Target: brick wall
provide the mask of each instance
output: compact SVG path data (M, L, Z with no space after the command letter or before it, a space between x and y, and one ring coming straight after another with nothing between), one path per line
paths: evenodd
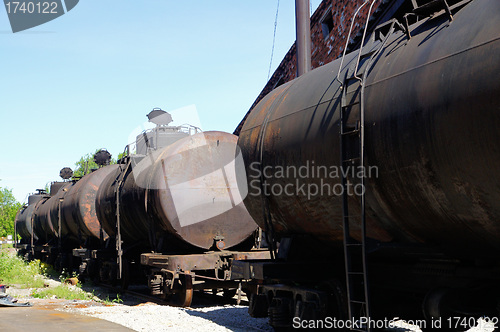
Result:
M312 69L316 68L332 61L342 55L353 16L356 10L365 0L323 0L311 17L311 35ZM276 87L280 85L296 78L296 47L294 43L253 104L248 112L235 130L234 134L238 135L249 112L261 99ZM368 32L377 25L393 17L395 13L402 4L404 0L375 0L370 18ZM357 48L358 46L369 8L369 3L360 12L356 18L348 47L348 50Z

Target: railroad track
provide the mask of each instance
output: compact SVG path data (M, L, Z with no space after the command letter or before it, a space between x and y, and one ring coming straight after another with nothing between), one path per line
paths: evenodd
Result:
M218 305L225 304L232 304L247 305L249 304L248 300L246 296L243 292L240 298L238 300L237 295L232 298L227 298L222 295L216 294L200 291L196 291L195 300L195 305L205 305L213 303ZM161 305L179 306L172 303L158 296L151 295L145 293L150 290L144 287L144 292L127 289L125 289L107 284L98 283L95 285L109 290L117 294L124 294L143 300L155 303ZM132 285L133 287L137 285Z

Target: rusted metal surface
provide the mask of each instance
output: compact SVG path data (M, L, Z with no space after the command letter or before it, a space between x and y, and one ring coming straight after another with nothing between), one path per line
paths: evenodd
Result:
M42 234L41 236L47 240L56 239L60 234L66 239L68 235L68 229L63 223L60 232L59 229L59 207L60 201L66 194L68 190L73 184L73 182L66 182L62 183L58 183L57 186L58 190L36 210L35 219L35 224L40 229L38 233Z
M251 259L256 260L265 259L269 259L269 251L259 250L261 251L233 252L235 251L208 252L201 254L179 255L166 255L151 253L145 253L141 255L141 264L143 265L165 269L172 271L179 271L183 272L188 271L213 270L225 268L230 266L226 263L235 260L247 260Z
M55 228L54 227L50 220L50 216L46 218L46 215L40 215L41 211L45 211L45 208L50 205L50 197L46 197L45 199L38 204L34 212L33 223L34 232L40 240L41 243L44 244L58 237L57 230L57 224Z
M141 254L141 264L149 267L151 272L149 276L149 286L153 294L161 295L174 305L187 306L192 302L193 290L212 290L220 288L224 289L227 296L232 297L236 293L236 289L240 286L241 279L232 278L231 271L232 264L237 260L249 259L254 260L269 259L269 252L264 250L257 250L253 251L243 252L224 251L206 252L202 254L176 255L166 255L151 253L145 253Z
M119 165L111 165L101 168L85 176L73 185L64 197L61 207L61 214L64 221L70 231L75 238L79 238L80 241L84 241L89 238L105 240L109 237L102 229L96 213L96 199L98 190L106 177L117 169Z
M441 246L444 250L460 256L497 255L500 251L500 187L498 183L500 127L499 99L500 51L500 2L493 0L475 0L454 15L451 24L447 15L439 15L422 21L410 27L411 40L402 32L395 33L375 61L371 71L366 74L365 105L365 145L366 167L377 166L377 173L366 179L367 236L380 241L415 242ZM308 234L325 244L334 245L342 241L342 216L340 195L271 194L264 197L258 193L262 184L258 173L268 166L274 173L277 167L309 168L309 177L299 177L300 184L331 187L339 183L340 177L311 176L312 166L340 167L339 136L340 85L334 78L339 68L339 59L276 89L257 106L248 118L240 134L239 145L246 161L249 194L245 200L248 209L261 227L265 227L262 209L263 199L268 201L274 230L279 235ZM297 181L297 176L277 176L266 176L266 184L284 187ZM346 55L341 77L345 76L357 53ZM357 90L348 91L348 98L354 99ZM250 168L252 162L259 163Z
M49 197L47 198L40 202L34 210L33 221L33 230L35 235L38 239L41 244L47 243L57 237L57 230L53 228L51 222L44 218L39 218L39 213L40 209L45 206L48 201Z
M28 200L29 203L28 206L23 207L17 215L15 221L16 225L16 229L18 233L23 239L23 243L29 243L32 236L33 236L34 241L38 241L40 238L40 241L46 242L48 237L44 232L40 224L36 220L36 213L39 207L45 203L49 197L44 194L36 194L30 196Z
M149 243L151 248L158 252L182 253L187 249L194 250L209 249L217 242L225 249L236 245L248 238L257 227L244 206L237 187L235 170L236 136L221 132L203 132L180 140L145 157L128 170L120 190L120 220L123 240L128 244ZM98 194L98 214L105 230L111 235L115 235L116 223L116 192L121 172L125 172L125 165L121 168L108 176Z
M32 232L33 234L31 223L31 218L33 211L34 206L23 206L19 211L15 219L15 224L17 233L21 236L22 242L27 243L31 237Z
M220 253L213 252L213 253L196 254L186 255L165 255L149 253L143 254L141 256L141 264L143 265L165 269L171 271L179 271L183 272L187 271L208 270L214 270L219 264L221 257Z

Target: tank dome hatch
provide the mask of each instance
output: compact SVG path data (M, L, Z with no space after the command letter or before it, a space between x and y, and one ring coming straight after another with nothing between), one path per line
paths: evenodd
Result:
M60 174L59 174L62 179L66 180L70 179L73 175L73 173L72 169L68 167L65 167L60 170Z
M105 166L110 164L111 159L112 155L105 149L101 149L95 153L94 156L94 161L97 165L101 166Z
M151 122L157 125L167 125L173 122L172 116L167 112L162 110L159 108L154 108L147 116L149 120L149 122Z

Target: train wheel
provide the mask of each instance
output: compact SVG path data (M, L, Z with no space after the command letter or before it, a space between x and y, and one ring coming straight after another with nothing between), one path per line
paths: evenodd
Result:
M321 289L327 291L328 295L327 311L326 316L334 317L339 320L343 320L348 319L348 310L347 293L345 288L344 283L339 280L335 279L332 279L325 281L320 284Z
M267 317L268 315L268 308L269 306L268 301L266 295L262 294L251 293L249 301L249 307L248 311L250 316L256 318L260 318Z
M223 291L223 295L224 299L231 299L236 295L237 289L224 289Z
M117 277L116 279L117 274L116 265L114 262L104 261L100 263L99 270L99 280L104 284L109 285L115 287L117 286Z
M179 279L177 279L176 292L167 296L166 299L170 304L176 306L187 307L191 305L193 297L193 280L191 274L184 274L179 276ZM189 271L186 272L189 273Z
M192 302L193 294L193 282L192 277L190 274L186 274L180 279L181 281L181 291L179 294L179 299L181 304L182 302L181 306L186 307L190 306Z

